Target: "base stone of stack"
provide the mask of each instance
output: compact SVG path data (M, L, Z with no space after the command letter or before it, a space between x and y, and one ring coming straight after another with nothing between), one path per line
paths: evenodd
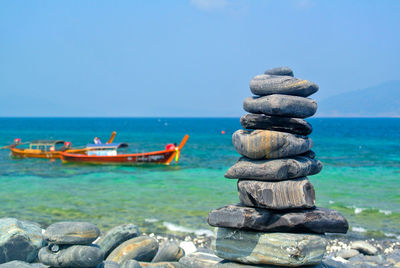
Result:
M312 148L313 144L312 140L308 137L293 135L293 134L275 131L265 130L256 130L252 131L244 130L237 130L232 136L232 141L234 146L238 153L251 159L260 159L283 158L298 155L307 152Z
M281 117L273 116L269 116L261 114L246 114L241 117L240 122L243 128L250 129L254 129L271 130L291 133L305 136L311 134L312 130L312 126L309 123L302 119L296 118Z
M264 264L285 266L289 266L293 267L305 265L315 265L321 263L326 247L326 241L323 235L309 234L277 233L266 233L240 230L228 228L218 228L216 239L212 245L217 256L227 260L235 261L248 264Z
M254 160L244 157L241 158L226 172L225 177L235 179L247 179L271 181L278 181L318 174L322 168L322 163L318 160L302 156L298 156L293 158L288 158L264 160Z
M294 75L292 69L288 67L275 67L277 68L272 68L265 71L264 74L271 75L291 76L293 77Z
M307 97L317 92L319 88L318 85L307 80L300 79L289 76L264 74L255 76L250 82L250 88L252 93L256 95L263 96L274 94L280 94Z
M275 94L262 97L249 97L244 100L243 105L244 110L250 113L259 114L263 114L271 116L296 117L294 118L306 118L314 115L317 109L317 105L316 101L311 99L302 97L285 95L278 94Z
M346 233L348 229L348 221L337 211L325 208L320 208L304 210L288 211L276 211L264 209L247 207L236 205L228 205L221 208L211 211L208 216L208 224L215 227L225 227L239 229L243 229L267 232L284 232L321 233Z
M292 180L273 182L262 181L244 180L239 180L237 186L238 186L239 198L242 205L252 207L264 208L280 210L287 209L314 208L315 204L315 193L314 188L310 181L305 177Z

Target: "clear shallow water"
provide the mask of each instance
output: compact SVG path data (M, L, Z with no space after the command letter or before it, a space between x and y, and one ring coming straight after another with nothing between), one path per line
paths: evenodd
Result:
M181 155L179 164L170 166L100 166L69 164L41 159L11 159L8 150L0 150L0 217L14 217L36 221L45 225L57 221L69 219L90 221L105 229L121 223L132 222L138 224L146 231L167 232L181 228L188 231L213 229L206 224L206 216L211 209L238 202L235 180L224 179L223 174L239 157L231 143L231 134L241 127L237 118L213 119L134 119L122 118L118 119L36 118L0 118L0 145L10 144L17 137L25 141L36 139L63 139L71 141L74 146L86 145L97 135L105 142L113 130L118 130L116 141L129 142L131 152L136 152L162 149L167 143L180 141L184 134L189 134L190 138ZM317 118L308 120L313 126L314 151L325 166L321 173L310 177L317 193L317 205L337 209L347 217L353 230L362 235L380 237L387 236L400 237L400 119L327 119ZM225 130L226 134L222 135L220 130Z

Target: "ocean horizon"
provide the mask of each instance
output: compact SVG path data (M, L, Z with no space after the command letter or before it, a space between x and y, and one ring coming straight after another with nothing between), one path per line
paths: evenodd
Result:
M92 222L102 228L107 229L119 224L131 222L146 230L159 233L180 232L210 234L213 229L206 222L207 212L218 207L239 202L236 189L236 180L224 179L224 173L240 156L233 147L230 136L241 127L238 117L0 117L0 146L9 145L16 137L26 141L37 139L59 139L71 141L73 146L84 146L98 136L105 142L114 130L118 132L115 141L129 143L128 152L138 152L160 150L168 143L179 142L187 133L191 136L182 151L179 163L168 166L145 165L141 166L103 166L69 164L41 159L12 159L8 150L0 150L0 201L4 206L0 213L0 217L14 217L38 222L46 226L54 222L65 220L80 220ZM316 117L307 120L313 127L312 138L314 142L314 150L324 166L320 174L308 177L315 187L317 205L338 210L349 220L351 235L380 238L390 237L400 239L400 197L398 191L400 187L400 118L336 118Z

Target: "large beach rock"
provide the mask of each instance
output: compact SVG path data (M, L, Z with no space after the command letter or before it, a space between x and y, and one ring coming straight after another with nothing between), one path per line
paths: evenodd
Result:
M288 67L275 67L277 68L272 68L265 71L264 74L269 75L273 75L290 76L294 76L292 69Z
M318 91L319 88L318 85L307 80L300 79L289 76L272 75L264 74L255 76L250 82L250 88L253 94L263 96L274 94L280 94L298 96L305 97L309 96Z
M293 158L270 159L262 160L253 160L248 158L242 157L230 168L228 170L225 175L226 178L241 179L263 180L268 181L278 181L307 176L316 174L320 172L322 168L322 163L318 160L302 156L297 156Z
M238 185L239 198L242 205L246 206L264 208L281 210L286 209L313 208L315 205L315 193L314 188L310 181L305 177L292 180L273 182L260 181L246 180L239 180L237 185Z
M155 257L153 258L152 262L174 262L179 261L179 259L183 257L185 254L184 250L181 248L179 246L176 242L165 242L160 248L157 253Z
M50 225L45 231L43 235L45 239L51 243L58 244L70 244L83 245L92 243L100 234L100 230L94 225L90 223L86 222L59 222Z
M264 233L260 232L244 231L228 228L218 228L216 240L213 244L216 255L224 259L250 264L267 264L285 266L290 266L313 265L320 263L325 252L326 245L326 241L324 237L320 235L306 234L280 233Z
M208 216L208 222L211 226L218 227L224 227L269 232L283 232L322 233L346 233L348 229L348 221L337 211L325 208L321 208L293 211L277 211L258 208L247 207L238 205L228 205L221 208L211 211Z
M144 236L133 238L126 241L113 250L107 258L106 260L110 260L116 262L120 264L128 260L133 259L138 261L142 261L149 262L153 259L156 254L158 250L158 243L156 239L150 237Z
M294 134L303 135L305 136L311 134L312 130L312 126L309 123L302 119L296 118L281 117L273 116L269 116L262 114L246 114L241 117L240 122L243 127L247 129L256 129L271 130L290 133Z
M275 94L262 97L249 97L244 100L243 105L244 110L250 113L259 114L263 114L271 116L296 117L294 118L306 118L314 115L317 110L317 105L316 101L308 98L278 94Z
M68 246L70 245L60 246L59 250L55 252L51 245L42 248L39 252L39 259L41 263L54 267L94 267L99 264L102 263L104 255L103 251L96 245L76 245Z
M0 264L16 260L30 262L34 261L36 258L39 250L45 243L42 237L42 229L38 224L31 222L18 220L14 218L0 218Z
M132 224L125 224L123 225L117 226L108 231L105 235L100 238L96 243L98 245L103 249L106 258L117 246L118 246L124 242L132 238L137 237L141 234L140 233L139 229L136 225Z
M238 153L251 159L261 159L280 158L298 155L307 152L312 148L313 144L312 140L307 137L294 135L292 134L281 132L266 130L256 130L252 131L244 130L237 130L232 136L232 141L235 148Z

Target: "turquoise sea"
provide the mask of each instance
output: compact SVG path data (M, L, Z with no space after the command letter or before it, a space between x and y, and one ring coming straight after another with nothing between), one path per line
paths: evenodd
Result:
M102 166L70 164L40 159L12 159L8 150L0 150L0 217L13 217L35 221L44 225L63 220L83 220L93 222L104 230L116 225L129 222L137 223L144 231L166 233L177 231L207 233L213 229L206 224L207 213L212 209L237 202L236 181L224 178L224 172L240 157L231 144L231 134L241 127L238 118L201 119L197 118L7 118L0 118L0 145L9 145L16 137L26 141L37 139L62 139L71 141L74 146L82 146L92 141L96 135L106 141L113 130L118 132L116 141L128 142L130 152L137 152L163 149L167 143L179 142L186 133L191 136L182 151L179 164L168 166ZM315 130L311 136L314 141L314 150L324 165L322 173L310 177L317 193L317 205L337 209L348 218L352 234L364 236L400 238L400 119L340 119L316 118L309 120ZM220 134L223 129L227 134Z

